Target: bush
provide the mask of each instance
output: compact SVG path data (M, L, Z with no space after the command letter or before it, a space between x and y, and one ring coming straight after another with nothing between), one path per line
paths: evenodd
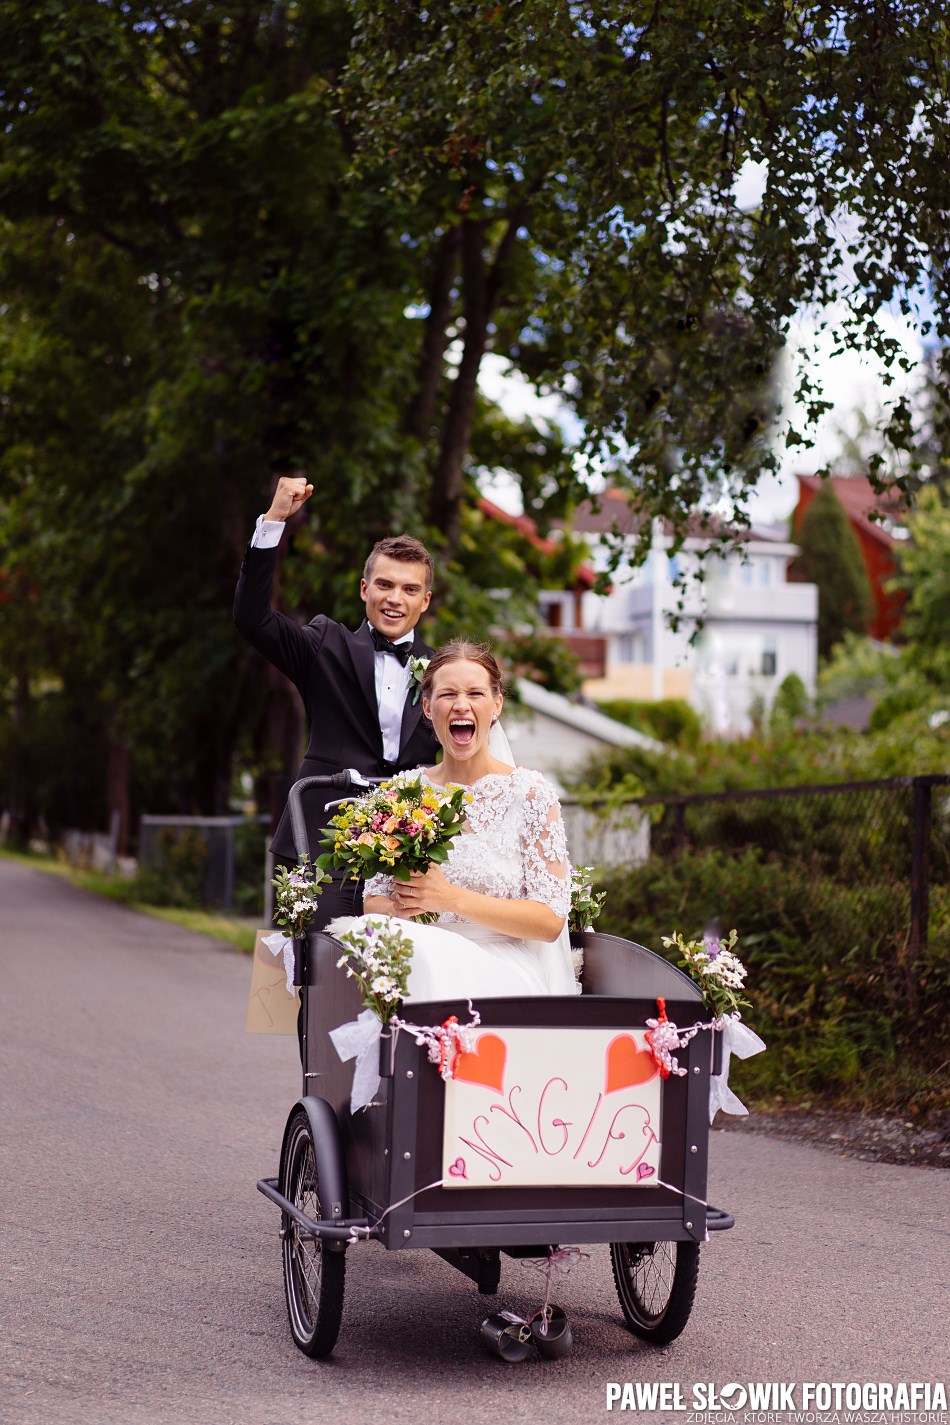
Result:
M809 700L803 680L796 673L790 673L785 677L777 690L772 709L772 717L783 717L791 721L806 716L809 710Z
M761 789L946 772L950 755L950 722L936 728L929 727L927 710L919 708L896 719L873 737L844 728L795 728L779 718L768 732L733 741L704 741L690 751L673 747L655 754L639 748L609 750L595 755L571 777L565 778L572 791L586 787L602 793L630 773L642 783L646 794L663 795Z
M175 829L167 826L161 830L155 838L152 858L149 864L140 868L134 881L134 898L145 904L183 908L201 908L204 904L208 854L207 846L200 832L192 828Z
M579 692L582 682L579 662L566 641L553 635L537 631L529 634L506 634L496 651L501 654L514 675L526 678L553 692L569 695Z
M927 695L911 688L900 688L889 692L878 701L870 715L869 726L871 733L885 730L900 717L917 709L928 700Z
M249 818L236 828L234 850L235 857L234 874L233 913L240 916L263 916L265 860L268 837L267 828Z
M749 968L747 987L754 1006L744 1017L769 1045L769 1052L734 1066L738 1094L860 1100L881 1108L905 1108L912 1098L922 1107L947 1096L950 1032L945 1007L950 989L950 889L932 886L930 942L916 964L906 958L907 884L878 880L858 888L823 872L817 864L788 863L749 846L737 853L706 849L611 872L598 882L608 897L597 929L631 938L662 954L661 937L678 930L688 937L738 928L740 955Z
M679 699L664 699L652 701L640 701L628 699L601 700L598 705L605 714L644 734L685 749L696 748L702 733L702 723L699 715L689 703Z

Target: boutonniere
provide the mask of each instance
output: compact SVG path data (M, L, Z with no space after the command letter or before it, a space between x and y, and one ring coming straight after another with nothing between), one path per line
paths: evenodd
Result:
M429 657L416 657L410 655L408 662L411 680L415 684L412 702L413 706L417 703L421 694L421 688L423 677L430 661Z

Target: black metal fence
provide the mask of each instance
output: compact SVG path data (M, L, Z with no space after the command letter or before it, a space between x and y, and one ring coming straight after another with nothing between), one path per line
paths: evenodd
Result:
M908 952L913 957L927 945L930 892L932 884L950 885L950 774L761 790L638 798L635 804L651 819L650 855L669 855L685 849L729 851L756 848L778 858L795 861L854 886L887 886L907 898Z

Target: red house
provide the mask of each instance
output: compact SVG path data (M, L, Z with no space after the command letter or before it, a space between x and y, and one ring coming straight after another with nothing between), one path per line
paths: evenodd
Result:
M905 507L900 491L892 490L879 494L864 475L823 477L798 475L799 500L792 517L793 537L798 533L804 514L817 491L825 484L830 484L836 496L844 508L859 545L873 595L873 613L866 630L870 636L881 641L890 641L899 627L905 595L901 592L888 591L887 585L898 571L895 547L908 536L902 522Z

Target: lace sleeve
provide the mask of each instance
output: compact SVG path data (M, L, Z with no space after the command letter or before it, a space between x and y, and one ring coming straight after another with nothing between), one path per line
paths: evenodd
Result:
M567 849L566 833L557 796L552 786L539 774L527 790L524 803L525 815L522 844L526 897L549 905L556 915L567 917L570 907L570 866Z
M365 882L363 889L363 897L380 896L391 898L394 885L394 877L382 874L378 874Z

